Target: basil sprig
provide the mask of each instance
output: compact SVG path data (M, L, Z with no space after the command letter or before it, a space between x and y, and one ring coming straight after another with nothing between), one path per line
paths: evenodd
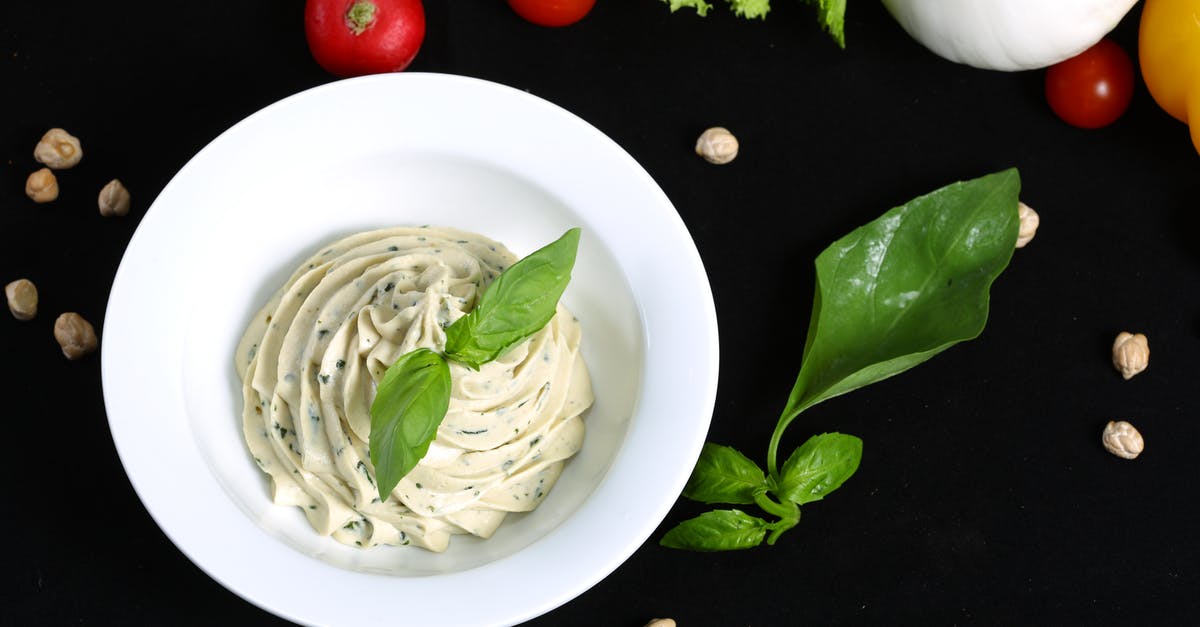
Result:
M369 451L380 499L385 501L396 486L425 456L448 409L452 380L446 359L460 362L474 369L501 356L542 329L554 317L558 301L570 280L580 236L580 229L572 228L557 240L522 259L505 270L486 288L474 309L446 328L447 348L445 356L426 348L419 348L403 355L390 366L379 383L370 409L371 425Z
M754 504L777 520L772 522L736 509L715 510L679 524L661 539L662 546L701 551L738 550L775 542L780 534L799 523L800 506L816 501L840 487L859 468L863 442L854 436L832 433L814 436L793 452L780 470L776 455L785 429L801 412L822 401L905 371L955 344L976 337L983 329L988 315L989 287L1011 260L1018 231L1019 175L1014 168L972 180L952 184L891 210L832 244L816 258L816 293L800 371L769 444L766 471L731 447L706 444L682 496L707 503Z
M706 443L697 464L683 492L684 497L705 503L754 504L767 513L779 517L774 523L736 509L710 511L680 524L668 532L659 542L666 547L699 551L719 551L751 548L760 545L764 539L772 545L780 534L798 524L800 517L799 505L818 500L839 487L857 470L862 454L862 441L857 437L836 433L826 433L811 438L796 450L785 465L780 479L769 478L757 464L731 447ZM771 494L780 495L777 501Z

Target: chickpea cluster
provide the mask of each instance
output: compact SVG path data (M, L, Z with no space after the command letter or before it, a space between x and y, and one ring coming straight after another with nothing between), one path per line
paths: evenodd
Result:
M84 154L81 141L62 128L55 127L44 133L33 150L34 160L43 166L30 174L25 182L25 193L34 203L43 204L58 200L60 193L60 184L56 171L70 170L80 164ZM93 325L77 312L65 312L54 321L53 334L64 356L71 360L77 360L95 351L98 347L99 341ZM5 296L11 314L19 321L30 321L37 318L39 297L37 286L26 277L9 282L5 287ZM131 206L131 195L121 181L114 178L100 189L97 200L98 210L102 217L124 216L128 214Z
M92 324L76 312L68 312L60 315L55 321L53 333L65 357L71 360L77 360L95 351L98 347L98 338ZM5 285L5 295L10 312L16 320L31 321L37 316L39 300L38 291L35 284L27 278L20 278Z
M1125 381L1141 373L1148 367L1150 351L1147 337L1140 333L1120 332L1115 339L1112 348L1112 365ZM1118 457L1133 460L1144 451L1144 440L1139 431L1130 422L1122 421L1108 421L1102 433L1102 444L1107 451Z
M83 150L80 140L63 129L55 127L45 133L35 147L33 154L35 160L45 166L31 173L26 180L25 194L36 203L42 204L55 201L59 196L60 189L56 170L68 170L79 164L83 156ZM114 178L101 189L98 196L98 210L103 217L123 216L129 214L131 195L120 180Z

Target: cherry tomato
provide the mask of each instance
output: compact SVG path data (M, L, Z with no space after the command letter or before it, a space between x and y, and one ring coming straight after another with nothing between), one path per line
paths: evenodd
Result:
M555 27L570 25L582 19L594 6L596 0L507 0L510 7L519 15L528 21L542 26Z
M1098 128L1106 126L1117 120L1127 109L1133 94L1134 76L1132 63L1128 55L1120 46L1108 39L1104 39L1078 55L1050 67L1045 74L1045 92L1048 103L1057 116L1067 123L1080 128Z
M423 41L425 30L425 16L421 0L307 0L305 10L305 33L313 58L328 72L340 77L399 71L407 67L415 57Z

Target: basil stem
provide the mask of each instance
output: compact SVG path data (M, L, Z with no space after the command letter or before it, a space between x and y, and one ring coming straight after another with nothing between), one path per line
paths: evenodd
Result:
M822 499L855 473L862 458L862 441L854 436L832 433L813 436L790 455L780 472L776 455L784 432L801 412L822 401L905 371L959 342L978 336L987 321L990 285L1010 261L1017 237L1019 176L1014 168L969 181L954 183L895 208L833 243L816 260L816 293L800 371L768 445L766 477L755 463L732 448L707 443L682 495L703 502L747 503L749 498L765 512L779 519L770 523L735 510L717 510L685 522L670 531L661 542L664 546L708 551L746 548L760 544L765 534L768 545L799 522L801 505Z

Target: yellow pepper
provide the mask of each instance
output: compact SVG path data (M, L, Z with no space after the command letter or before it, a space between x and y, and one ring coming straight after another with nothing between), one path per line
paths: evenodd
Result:
M1169 114L1189 125L1194 146L1200 151L1200 0L1145 0L1139 31L1139 59L1144 80L1155 101Z

